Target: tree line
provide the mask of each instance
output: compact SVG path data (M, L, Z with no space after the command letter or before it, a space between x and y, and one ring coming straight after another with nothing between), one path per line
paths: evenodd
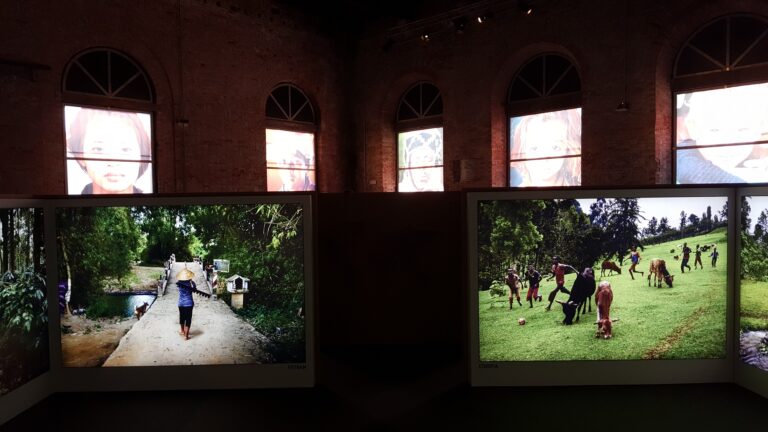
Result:
M611 199L599 198L584 210L576 199L483 201L478 205L479 289L487 289L493 281L503 277L505 269L512 267L522 272L531 263L543 273L550 271L552 256L559 256L562 262L570 264L577 268L594 267L599 260L616 259L622 265L633 247L643 249L644 245L662 242L674 238L688 237L721 226L727 221L727 206L720 215L713 215L710 207L701 217L688 215L682 212L679 227L672 227L666 218L657 219L652 217L644 230L639 228L640 221L645 219L636 198L619 198Z

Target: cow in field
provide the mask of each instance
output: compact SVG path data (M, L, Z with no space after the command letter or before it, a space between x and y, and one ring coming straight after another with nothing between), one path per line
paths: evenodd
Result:
M671 253L675 253L675 249L671 249L670 252Z
M664 260L655 258L650 261L649 275L648 280L649 286L651 286L651 276L655 277L654 278L654 286L661 287L662 285L662 280L671 288L673 284L674 275L670 275L666 267L666 264Z
M613 299L613 295L610 283L606 281L602 281L598 286L595 298L598 312L598 316L596 337L607 339L612 337L612 322L615 321L610 319L610 309Z
M594 295L596 288L593 269L588 267L581 274L577 274L576 279L573 284L568 301L564 302L557 300L562 306L565 317L562 324L569 325L573 324L574 314L576 317L578 323L580 315L586 313L587 305L589 305L589 310L591 313L591 297Z
M678 259L679 261L679 255L676 255L672 258L677 261Z
M711 247L710 245L706 245L701 247L701 251L704 252L708 251Z
M605 271L608 270L609 272L609 277L614 271L621 275L621 268L617 266L614 262L605 260L607 261L602 261L601 268L601 277L605 275Z

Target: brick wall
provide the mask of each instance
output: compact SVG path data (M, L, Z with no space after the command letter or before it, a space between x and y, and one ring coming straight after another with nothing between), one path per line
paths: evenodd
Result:
M338 43L309 29L300 29L301 22L266 2L218 2L196 0L140 2L126 0L53 2L35 0L2 2L0 10L0 59L13 62L14 66L0 66L0 145L4 157L0 167L0 193L57 194L66 193L64 134L61 83L65 65L80 51L94 47L109 47L125 52L146 70L157 92L154 128L157 192L245 192L266 190L264 108L269 91L279 83L290 82L301 88L314 102L321 121L316 136L318 151L318 189L325 191L343 191L346 184L349 154L343 121L346 117L343 86L346 69ZM29 69L15 65L20 62L44 65L28 77Z

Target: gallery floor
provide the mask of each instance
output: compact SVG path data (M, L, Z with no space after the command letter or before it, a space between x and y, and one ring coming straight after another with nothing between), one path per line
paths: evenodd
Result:
M114 431L145 431L166 430L203 431L236 429L257 431L322 430L344 431L435 430L584 430L607 429L621 431L712 430L765 431L768 400L734 384L697 384L675 385L548 387L538 388L470 388L466 382L465 364L458 353L445 352L443 364L407 361L403 354L409 352L415 360L425 353L403 347L326 350L318 356L317 387L309 389L224 390L91 393L57 393L47 398L2 426L1 430Z

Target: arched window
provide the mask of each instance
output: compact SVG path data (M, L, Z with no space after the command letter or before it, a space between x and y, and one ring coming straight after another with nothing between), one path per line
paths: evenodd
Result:
M398 192L439 191L444 191L443 176L443 129L442 125L443 103L441 94L438 88L432 84L420 81L407 90L401 99L398 107L396 119L396 128L398 135L398 149L397 153L398 169Z
M74 57L65 68L62 87L66 139L67 183L68 194L137 194L154 192L152 126L152 114L155 108L153 87L147 75L138 64L124 54L108 48L97 48L85 51Z
M730 15L712 21L694 33L686 42L677 55L672 78L676 114L674 125L675 178L677 184L768 182L768 81L768 21L764 18L747 15Z
M558 54L547 53L536 56L523 65L517 73L510 86L507 99L507 109L509 125L509 185L515 187L542 186L581 186L581 90L579 74L570 60Z
M267 191L307 191L316 189L316 161L315 142L316 120L315 109L306 94L293 84L279 84L270 94L266 103L267 128L266 133Z

